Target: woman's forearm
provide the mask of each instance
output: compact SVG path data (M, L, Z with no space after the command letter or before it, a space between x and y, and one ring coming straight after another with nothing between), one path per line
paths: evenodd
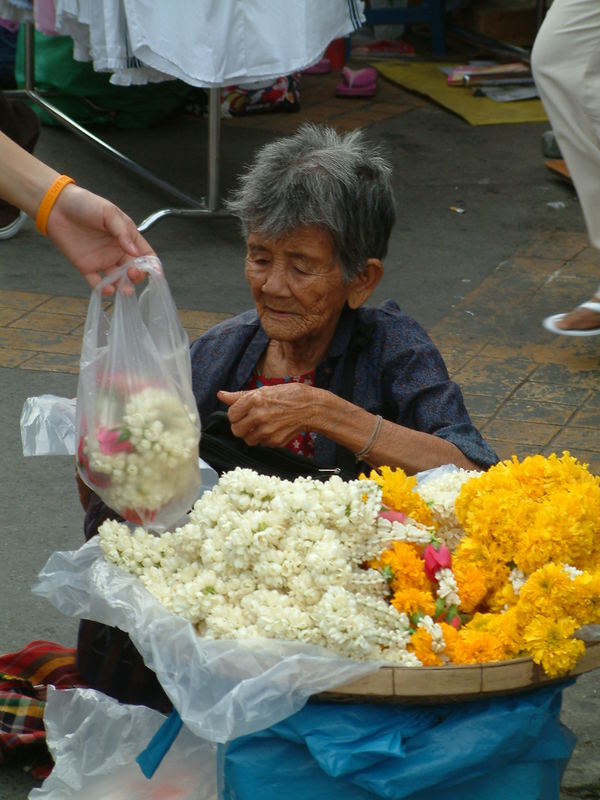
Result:
M333 440L355 453L360 453L376 433L368 452L361 459L375 467L381 466L400 467L409 474L450 463L465 469L481 469L465 455L454 444L434 435L418 431L384 420L377 427L377 416L325 390L318 390L319 398L315 405L311 428Z
M0 197L23 211L34 219L45 193L60 174L40 161L18 145L5 135L0 132Z

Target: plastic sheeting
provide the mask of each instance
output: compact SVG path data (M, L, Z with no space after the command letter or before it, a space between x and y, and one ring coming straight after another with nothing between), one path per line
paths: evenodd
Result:
M414 706L311 703L287 719L262 732L238 738L223 749L182 729L149 781L135 764L136 756L167 718L145 707L124 705L94 690L49 690L45 719L48 744L57 764L49 778L29 795L30 800L166 800L257 800L313 800L320 797L330 800L432 800L557 800L562 773L574 746L574 736L558 721L563 684L516 695L472 702Z
M317 797L332 800L366 800L370 798L406 800L557 800L563 771L575 745L575 736L560 723L559 717L563 684L509 697L497 697L480 701L438 705L398 706L310 704L290 718L261 733L238 739L228 746L225 761L225 800L281 800L313 800Z
M98 542L92 539L77 551L57 552L51 556L33 588L34 593L45 597L65 615L93 620L115 626L128 633L149 667L154 670L165 691L180 714L185 725L197 735L215 742L224 742L268 727L298 711L310 696L354 680L378 669L377 663L360 663L336 656L321 647L277 640L209 640L201 638L189 622L168 612L142 585L137 578L105 560Z

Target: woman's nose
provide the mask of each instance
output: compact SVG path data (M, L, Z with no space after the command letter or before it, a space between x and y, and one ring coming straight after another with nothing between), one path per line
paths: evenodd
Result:
M266 277L265 281L262 287L262 291L274 294L289 293L288 275L288 271L284 262L274 261L268 271Z

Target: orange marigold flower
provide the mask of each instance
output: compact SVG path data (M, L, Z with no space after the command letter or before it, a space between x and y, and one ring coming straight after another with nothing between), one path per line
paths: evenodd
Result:
M600 557L600 542L596 534L600 512L600 477L592 475L585 464L581 464L566 451L560 458L553 454L548 457L539 455L527 457L520 463L516 457L493 466L484 474L468 481L463 485L455 503L455 512L463 528L469 536L499 550L503 562L513 562L528 575L550 561L567 563L581 569L597 564Z
M520 615L524 615L530 618L536 615L557 618L564 615L563 602L569 597L572 586L571 579L560 564L548 563L531 574L525 584L521 587L517 606L517 610Z
M458 632L457 640L453 648L453 661L458 664L477 663L484 663L503 660L506 658L506 650L495 634L487 631L480 631L462 627Z
M382 552L378 559L369 564L372 568L382 570L388 567L392 574L391 586L392 590L411 587L417 588L427 592L430 588L430 584L425 574L424 567L419 548L412 543L395 541L391 547Z
M458 630L451 625L445 622L440 622L445 644L444 653L454 662L454 650L459 634Z
M461 561L455 558L452 565L454 576L456 580L458 588L458 594L461 601L460 610L465 613L472 614L483 601L487 593L488 589L485 582L484 575L479 567L472 563Z
M504 613L476 613L472 619L466 624L464 629L487 633L497 638L502 646L505 658L517 656L520 651L521 645L521 631L514 610L510 610Z
M413 652L421 662L423 666L440 666L443 662L442 658L432 650L432 637L424 628L418 628L411 638L408 649Z
M420 611L428 615L433 616L435 612L435 601L431 593L415 588L400 588L394 592L390 602L399 612L404 612L409 615L415 614Z
M600 570L589 573L586 573L576 576L572 583L572 592L571 603L569 607L569 614L574 617L578 625L585 624L600 623Z
M494 615L496 619L496 623L491 630L495 632L504 648L508 658L514 658L518 656L522 649L522 631L514 607L504 613Z
M512 584L507 580L503 585L496 586L495 590L491 592L487 599L487 604L489 611L499 613L503 611L507 607L512 607L518 602L518 597L515 593Z

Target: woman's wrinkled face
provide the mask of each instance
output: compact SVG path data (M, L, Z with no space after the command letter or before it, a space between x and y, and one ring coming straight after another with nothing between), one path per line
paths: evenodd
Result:
M262 326L270 339L297 343L304 340L329 342L350 291L351 284L345 283L339 262L335 261L331 239L326 231L316 225L298 228L276 240L252 232L248 238L245 271Z

